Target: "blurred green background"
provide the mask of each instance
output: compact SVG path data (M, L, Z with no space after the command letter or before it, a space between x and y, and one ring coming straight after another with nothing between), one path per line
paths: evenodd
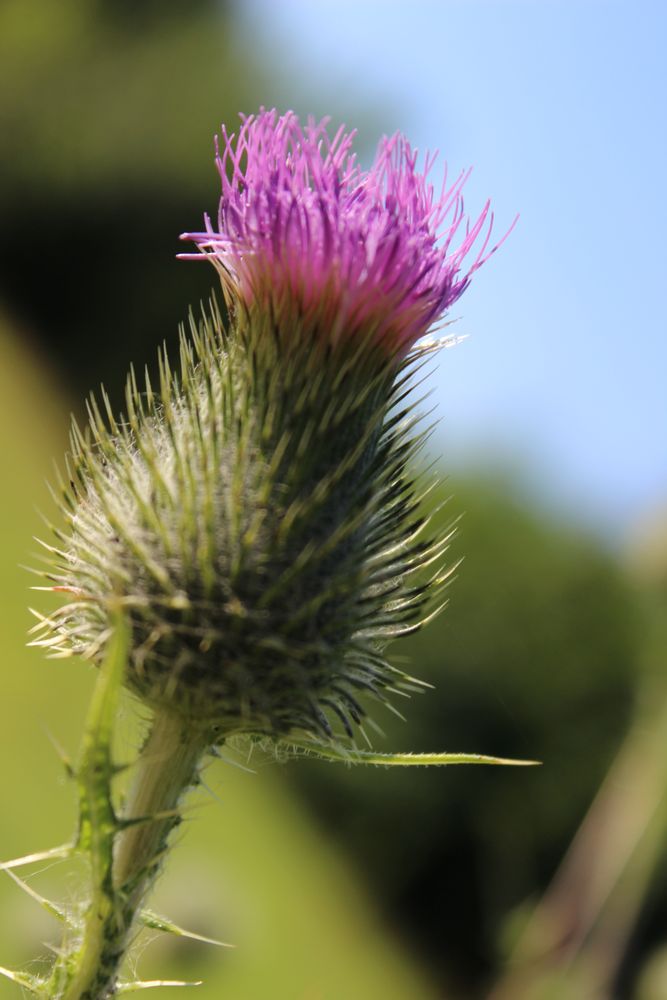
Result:
M136 958L141 975L205 979L198 996L247 1000L474 1000L485 997L507 1000L660 1000L667 997L667 868L665 618L667 542L657 523L624 552L611 550L527 497L516 474L480 471L444 480L442 526L462 516L451 559L463 557L446 612L422 634L395 649L435 689L406 706L407 722L377 718L387 735L377 749L462 750L541 759L545 766L533 770L357 771L306 760L283 767L257 759L253 775L219 762L209 769L182 838L156 894L155 907L199 932L235 943L233 952L182 942L141 940ZM71 661L51 662L25 647L29 578L19 565L33 562L31 536L44 531L34 507L52 512L44 481L66 447L68 414L102 378L118 402L128 363L151 364L159 342L175 343L177 323L212 287L210 270L176 262L177 236L215 203L210 134L261 101L280 104L286 89L284 52L273 62L237 29L235 5L205 0L4 0L0 5L0 131L5 140L0 170L0 438L4 467L1 498L0 747L3 792L0 859L65 842L74 822L74 801L48 734L74 754L93 678L88 667ZM0 965L37 967L59 930L7 877L0 881ZM342 108L336 94L317 94L335 114L376 133L377 95ZM29 873L32 886L76 899L76 874L60 864ZM129 700L120 727L129 754L137 737ZM0 979L0 998L18 996L18 988Z

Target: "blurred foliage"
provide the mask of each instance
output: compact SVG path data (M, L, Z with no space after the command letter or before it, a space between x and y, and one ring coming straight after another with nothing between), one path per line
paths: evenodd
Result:
M240 110L254 110L267 86L264 70L235 36L227 5L209 0L191 0L186 4L148 0L4 0L0 7L0 127L5 146L0 168L0 299L18 320L46 341L53 360L82 395L98 382L101 372L116 399L130 358L140 367L155 357L155 345L174 333L189 304L208 297L211 281L207 268L177 262L179 232L200 228L203 212L215 208L219 188L213 162L213 135L223 120L233 124Z
M236 113L235 100L257 75L248 53L239 50L224 29L225 6L204 0L190 0L185 11L181 3L110 0L5 0L0 10L2 122L4 134L11 137L12 157L2 166L13 189L33 193L46 189L54 202L67 191L84 201L102 185L121 193L126 186L139 183L179 189L201 179L210 150L210 135L222 112Z
M347 845L395 924L440 972L467 992L480 988L496 966L503 923L509 911L539 890L554 868L602 778L631 714L642 638L642 618L634 590L615 561L592 542L531 512L501 483L483 480L448 484L453 497L440 516L441 522L465 512L452 548L452 560L465 556L452 586L450 604L441 617L410 643L411 671L434 684L436 689L405 707L407 724L381 719L391 749L474 751L543 760L543 767L529 771L453 769L435 780L427 771L413 775L342 773L329 767L323 775L308 764L289 774L299 781L323 824Z

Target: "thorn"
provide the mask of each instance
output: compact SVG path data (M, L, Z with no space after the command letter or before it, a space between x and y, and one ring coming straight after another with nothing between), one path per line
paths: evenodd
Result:
M226 948L235 947L234 945L204 936L184 929L165 918L149 910L143 910L140 914L140 921L148 928L198 941L204 943Z
M48 738L60 759L68 778L73 779L77 779L77 773L69 757L62 747L50 731L47 729L45 731Z
M147 989L159 987L184 987L201 986L204 981L190 981L192 982L173 980L155 980L151 981L138 981L118 984L116 987L116 994L120 994L132 992L143 989Z
M51 953L58 958L64 957L66 953L64 949L56 946L48 942L42 942L42 946L44 947Z
M213 799L221 805L226 805L222 799L203 779L200 774L198 779L198 783L209 795Z
M358 724L358 728L362 735L369 749L372 749L372 742L365 730L364 726L362 724ZM367 721L369 724L372 723L375 729L376 725L372 719L368 717Z
M38 619L38 625L33 626L30 630L28 634L31 634L38 630L40 625L43 623L50 624L50 619L35 609L31 607L28 608L29 613Z
M0 966L0 975L1 975L37 996L44 996L46 995L41 981L25 973L17 972L5 968Z
M129 770L133 765L132 761L129 763L113 763L110 768L111 773L112 777L114 777Z
M388 710L403 722L407 722L406 717L389 701L384 701L383 703L386 709Z
M223 754L217 747L214 747L209 750L209 754L225 763L237 768L249 774L256 775L257 771L234 760Z
M127 818L120 817L116 817L117 829L125 829L142 824L146 824L180 816L182 812L178 809L172 809L159 812L153 814Z
M8 870L47 860L62 859L69 857L73 852L75 846L68 844L45 851L39 852L6 862L0 863L0 871L8 871Z
M58 919L67 922L68 918L64 910L41 895L23 880L16 875L9 869L5 869L5 873L28 895L48 912Z
M373 717L369 715L365 720L369 727L373 730L376 735L382 739L386 739L386 732L378 722ZM386 702L382 703L386 705Z

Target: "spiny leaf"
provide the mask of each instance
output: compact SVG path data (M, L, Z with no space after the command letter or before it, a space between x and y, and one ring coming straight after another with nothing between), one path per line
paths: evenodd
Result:
M227 948L236 946L229 943L224 942L189 931L182 928L166 918L160 916L152 911L146 909L141 912L139 919L146 927L181 937L184 937L204 943Z
M352 765L389 766L444 766L464 764L503 765L510 766L538 766L541 762L537 761L495 757L477 754L454 753L376 753L371 751L351 750L313 741L303 741L291 739L280 744L282 748L295 755L311 756L322 759L341 762Z

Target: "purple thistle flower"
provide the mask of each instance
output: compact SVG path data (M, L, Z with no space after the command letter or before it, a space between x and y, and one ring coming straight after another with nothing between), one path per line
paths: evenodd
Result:
M219 271L228 304L270 308L282 321L299 320L299 325L336 344L342 337L368 337L396 356L405 354L464 292L473 274L500 244L488 249L493 219L488 201L473 225L464 213L462 189L470 172L463 172L448 188L446 176L439 197L427 179L436 157L427 155L422 171L417 166L418 155L401 134L382 138L372 168L362 171L351 148L355 134L340 128L332 138L327 131L328 119L303 125L292 111L283 115L261 109L257 116L243 116L238 138L222 127L222 144L216 139L216 163L223 183L216 228L206 214L204 232L183 234L181 239L194 241L200 253L179 255L187 260L208 257ZM478 240L482 243L466 270L462 266Z

